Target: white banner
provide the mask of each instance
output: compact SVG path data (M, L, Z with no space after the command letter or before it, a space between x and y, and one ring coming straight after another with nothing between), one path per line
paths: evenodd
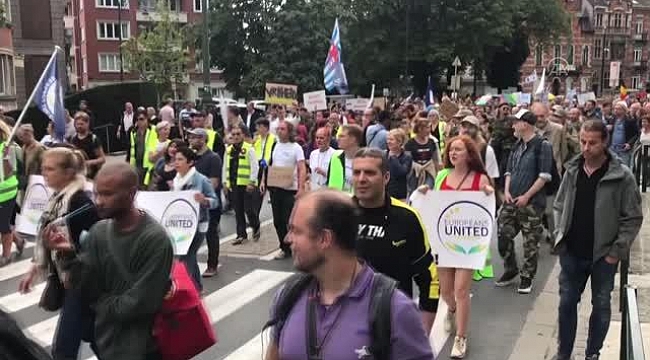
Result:
M417 192L411 197L412 205L421 214L432 248L438 255L438 266L471 269L483 269L489 249L495 222L495 195L487 196L482 192L458 191L430 191L425 195Z
M609 87L614 88L618 87L619 85L620 72L621 62L619 61L614 61L610 63L610 72Z
M346 99L346 104L345 102L346 110L351 110L357 112L363 112L368 106L370 100L366 98L356 98L352 99Z
M175 255L186 255L198 227L199 217L199 205L194 199L195 191L167 192L150 192L142 191L137 193L135 201L137 207L146 211L164 226L169 234L174 248ZM16 231L23 234L36 236L40 219L48 204L50 197L55 191L46 186L43 176L30 176L29 183L20 213L16 217ZM93 182L86 182L86 191L93 192Z
M304 92L303 97L304 107L309 111L327 110L327 101L326 94L325 90L316 91L305 93Z

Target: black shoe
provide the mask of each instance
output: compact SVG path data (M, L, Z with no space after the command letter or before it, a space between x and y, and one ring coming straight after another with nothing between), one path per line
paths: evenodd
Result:
M518 270L512 270L506 272L495 282L495 286L499 287L503 287L508 286L514 283L519 274Z
M520 280L520 284L517 290L518 294L527 294L531 293L532 289L532 279L525 277L521 277Z
M585 358L585 360L599 360L599 354L596 354L592 355L587 355Z
M232 243L232 245L240 245L247 241L247 238L243 237L237 237Z
M261 234L259 227L258 229L254 231L252 237L254 242L258 242L260 240Z

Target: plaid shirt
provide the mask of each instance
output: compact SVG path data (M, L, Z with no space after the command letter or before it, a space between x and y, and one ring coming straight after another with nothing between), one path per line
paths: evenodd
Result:
M510 193L513 198L523 195L530 189L539 177L549 182L552 179L551 172L553 162L552 160L553 154L551 145L548 141L544 141L538 134L527 143L521 140L517 142L509 157L505 176L510 178L510 185L509 189ZM531 204L543 209L546 205L546 195L544 191L540 190L535 194L531 200ZM536 146L543 146L539 152L539 159L536 158Z

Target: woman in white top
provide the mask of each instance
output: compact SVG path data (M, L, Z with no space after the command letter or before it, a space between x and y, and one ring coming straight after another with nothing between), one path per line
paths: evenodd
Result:
M263 175L260 189L263 194L268 186L270 194L274 225L280 245L281 253L275 258L283 259L291 256L291 249L284 241L288 231L288 223L295 200L303 191L306 175L304 152L301 146L294 141L295 131L294 125L287 121L281 121L277 128L277 141L273 146L268 168Z

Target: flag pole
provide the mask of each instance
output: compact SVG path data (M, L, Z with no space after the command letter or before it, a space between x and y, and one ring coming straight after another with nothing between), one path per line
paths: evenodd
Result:
M45 67L38 81L33 89L31 94L27 100L12 130L8 139L7 138L7 143L11 143L29 107L32 103L37 89L39 89L41 85L44 80L45 74L45 70L57 59L59 50L63 50L59 46L55 46L55 49L51 57Z

